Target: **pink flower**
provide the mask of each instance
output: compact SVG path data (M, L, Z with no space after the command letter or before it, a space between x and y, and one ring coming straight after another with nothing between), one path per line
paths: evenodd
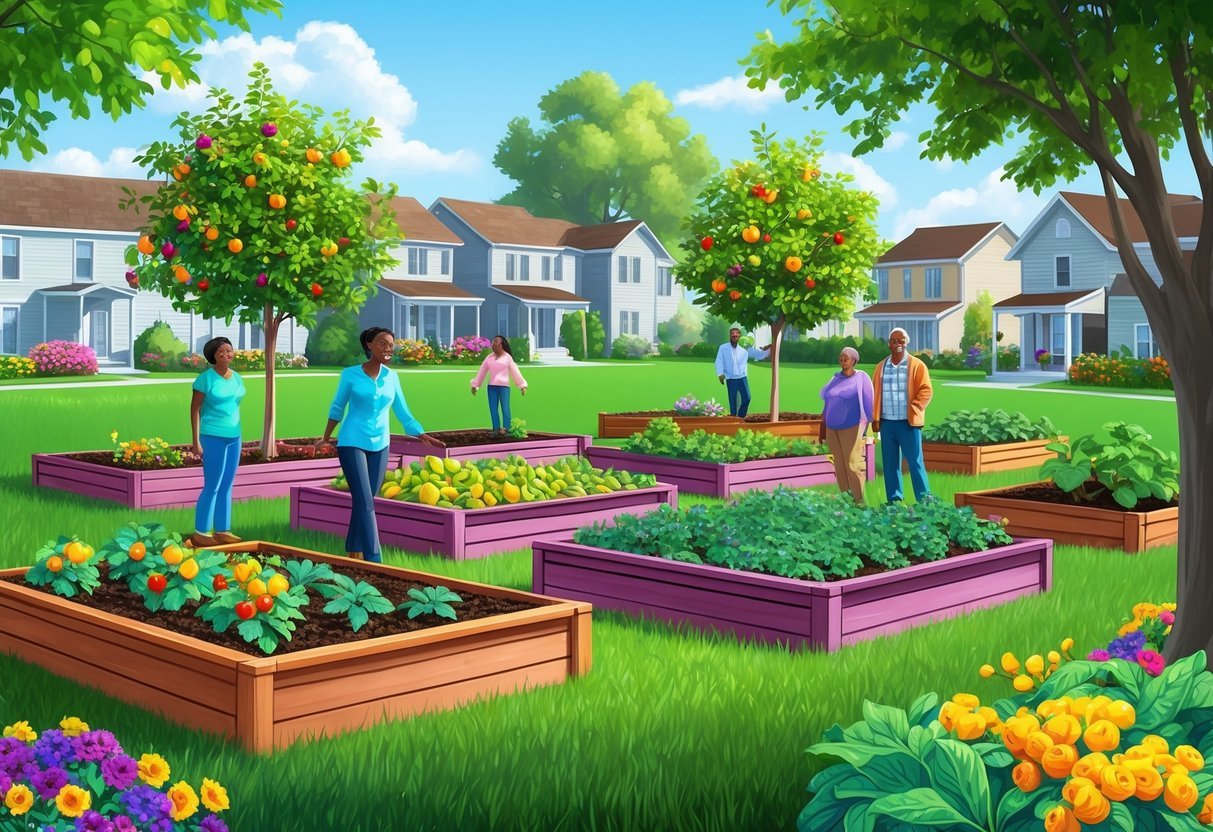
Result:
M1158 614L1158 618L1164 625L1173 625L1175 620L1174 612L1167 610L1163 610Z
M1086 660L1095 661L1107 661L1111 657L1107 650L1098 649L1090 652Z
M1138 653L1137 658L1138 664L1145 669L1148 674L1152 676L1159 676L1165 667L1165 659L1157 652L1150 650L1143 650Z

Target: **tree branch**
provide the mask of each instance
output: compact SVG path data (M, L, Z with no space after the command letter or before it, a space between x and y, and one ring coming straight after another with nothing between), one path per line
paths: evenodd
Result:
M1155 283L1143 266L1134 248L1121 207L1114 180L1110 172L1106 170L1101 170L1101 180L1104 187L1105 197L1109 207L1119 253L1128 278L1151 322L1165 323L1169 318L1160 287Z
M93 45L103 50L108 54L111 52L110 47L81 32L72 30L62 26L49 20L40 14L33 6L28 4L28 0L23 0L29 11L36 19L48 27L73 37L77 37L84 41Z
M0 28L5 28L8 20L20 9L27 4L28 0L16 0L10 7L0 14ZM12 24L13 26L20 25L20 22Z
M1213 166L1204 148L1201 132L1193 107L1195 83L1186 75L1190 65L1189 56L1189 46L1181 42L1169 56L1169 63L1177 94L1176 99L1187 145L1202 191L1202 197L1206 200L1213 198Z
M1059 4L1057 0L1049 0L1049 5L1058 21L1065 31L1068 38L1067 50L1076 73L1076 77L1086 96L1090 115L1089 133L1093 136L1102 135L1102 121L1100 117L1100 104L1091 79L1077 52L1078 35L1069 19Z

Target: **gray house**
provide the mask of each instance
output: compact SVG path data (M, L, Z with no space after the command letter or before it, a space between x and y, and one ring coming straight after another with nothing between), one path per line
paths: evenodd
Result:
M994 304L994 329L998 329L998 316L1012 313L1021 321L1021 367L1031 366L1036 349L1048 349L1050 366L1059 370L1067 369L1077 354L1117 352L1126 345L1139 357L1151 357L1159 353L1139 299L1130 288L1115 240L1111 216L1103 195L1060 192L1050 201L1007 254L1007 259L1021 261L1021 293ZM1194 250L1204 205L1196 195L1168 195L1181 251ZM1162 283L1139 219L1127 200L1120 200L1137 255L1157 283Z

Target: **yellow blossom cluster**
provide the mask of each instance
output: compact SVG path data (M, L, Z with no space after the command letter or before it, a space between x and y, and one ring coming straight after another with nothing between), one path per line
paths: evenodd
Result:
M1046 655L1036 654L1030 656L1021 664L1015 655L1009 651L1004 653L1000 660L1001 674L993 665L985 664L979 670L979 676L988 679L997 674L1011 680L1015 691L1026 692L1033 690L1047 679L1063 662L1072 660L1071 652L1074 644L1073 639L1067 637L1061 642L1059 651L1055 650L1048 651Z

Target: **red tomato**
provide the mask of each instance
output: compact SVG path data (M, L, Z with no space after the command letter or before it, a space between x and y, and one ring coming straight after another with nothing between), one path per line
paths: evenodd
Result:
M213 578L212 586L215 591L220 591L228 588L227 580L225 576L220 573Z
M238 617L245 620L250 619L256 615L256 610L253 604L247 601L242 601L235 605L234 610Z
M167 585L167 579L165 575L159 574L152 574L148 576L148 589L152 592L158 594L164 591Z
M274 605L274 598L268 594L261 594L256 600L256 608L262 612L269 613L272 609Z

